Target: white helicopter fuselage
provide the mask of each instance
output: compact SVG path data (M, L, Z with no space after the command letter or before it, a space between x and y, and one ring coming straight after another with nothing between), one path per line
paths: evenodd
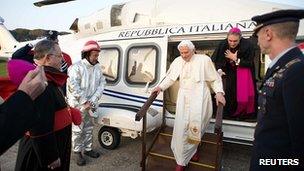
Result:
M103 72L107 79L107 86L104 92L99 110L101 114L97 122L103 125L118 128L123 135L135 138L140 135L142 122L135 121L135 114L150 95L150 90L157 86L165 76L168 67L174 58L179 55L176 49L178 42L186 38L194 42L198 53L206 53L210 55L221 40L225 39L229 29L236 26L240 28L245 38L249 38L256 24L250 20L253 15L269 12L278 9L295 8L295 7L261 1L239 0L230 1L216 0L206 2L199 0L180 1L158 0L147 0L143 1L135 0L122 4L117 4L94 13L87 17L76 19L71 27L75 33L58 37L60 46L63 52L67 53L71 56L73 63L79 61L81 56L80 52L85 42L89 40L95 40L101 45L101 51L99 59ZM178 86L159 95L148 111L148 132L160 126L163 114L166 118L166 125L173 126L174 119L174 108ZM227 141L249 144L253 141L253 135L256 122L248 122L232 120L223 120L223 127L224 136ZM6 46L1 40L0 56L8 57L19 47L26 43L21 44L9 37L10 44ZM267 56L257 54L256 62L259 76L264 73L269 61ZM303 24L301 21L298 37L303 40L304 31ZM5 29L4 24L0 25L0 31ZM208 130L212 130L213 118ZM232 5L240 10L231 10ZM170 94L170 99L166 98Z

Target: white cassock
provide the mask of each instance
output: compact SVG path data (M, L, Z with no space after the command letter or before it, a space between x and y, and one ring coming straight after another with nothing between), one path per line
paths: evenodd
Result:
M215 69L210 57L203 55L194 54L191 58L189 62L184 61L182 57L178 57L172 62L165 78L160 84L159 86L163 91L172 85L177 80L178 76L180 80L180 87L178 93L176 111L171 147L178 165L186 166L197 150L198 144L193 142L193 140L199 142L212 116L212 102L210 88L216 93L220 92L224 93L221 78Z

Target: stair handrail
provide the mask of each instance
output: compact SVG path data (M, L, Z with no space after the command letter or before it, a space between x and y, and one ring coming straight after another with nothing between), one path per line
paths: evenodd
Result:
M158 94L156 93L158 92L152 92L148 99L147 100L144 104L136 114L135 117L135 121L139 121L145 116L147 111L153 102L156 98Z
M219 103L217 107L215 122L214 133L219 134L217 135L222 134L222 125L223 115L223 111L224 105L221 103ZM224 72L222 71L218 71L219 74L222 79L223 88L225 89L226 85L226 76Z
M216 116L215 120L214 133L219 134L221 134L222 130L222 123L223 113L222 115L223 111L223 107L224 107L222 103L219 103L217 107Z
M146 115L147 111L152 104L153 102L156 98L158 94L157 92L152 92L148 99L147 100L144 104L136 114L135 117L135 121L141 121L139 120L143 119L142 130L142 159L140 164L142 168L142 171L145 171L146 165L147 152L146 149Z

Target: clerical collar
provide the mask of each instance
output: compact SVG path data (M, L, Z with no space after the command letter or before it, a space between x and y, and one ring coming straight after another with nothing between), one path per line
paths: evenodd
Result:
M268 66L269 69L273 67L280 58L290 50L294 48L296 46L293 46L289 48L282 52L274 58Z

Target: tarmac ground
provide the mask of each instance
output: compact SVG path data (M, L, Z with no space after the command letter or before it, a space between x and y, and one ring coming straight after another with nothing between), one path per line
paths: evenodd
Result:
M70 171L83 171L87 170L94 171L140 171L141 169L140 165L141 155L141 139L139 138L134 139L123 137L120 144L118 148L114 150L107 150L101 147L97 139L97 134L100 127L96 126L94 130L94 136L93 149L94 149L101 153L101 155L98 159L94 159L87 157L87 165L80 167L76 165L74 153L71 157ZM252 146L234 144L225 142L223 146L222 167L222 171L245 171L249 170L250 158ZM17 143L0 157L1 171L14 171L15 164L18 148L18 143ZM148 140L152 140L153 133L149 133L147 137Z

